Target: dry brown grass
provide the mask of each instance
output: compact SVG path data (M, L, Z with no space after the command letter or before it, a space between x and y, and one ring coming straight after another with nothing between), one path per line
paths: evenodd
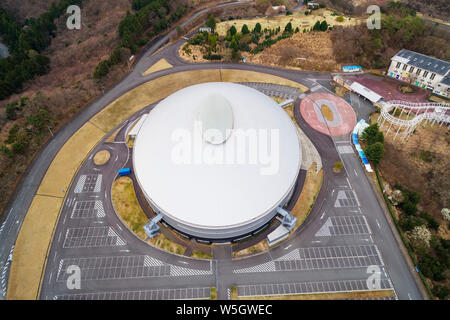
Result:
M322 105L321 108L322 113L326 120L331 121L333 120L333 113L327 105Z
M201 251L195 250L193 250L192 253L191 257L201 259L212 259L212 254L210 253L206 253Z
M391 127L391 132L386 137L387 124L383 130L385 134L385 153L379 167L384 180L392 187L396 184L402 185L421 194L421 200L418 206L419 210L429 212L440 224L446 224L443 220L440 212L443 207L448 206L448 181L450 181L450 173L448 169L450 166L449 152L450 138L450 134L448 130L445 126L440 127L435 124L433 128L428 124L424 126L419 125L413 134L403 143L401 143L401 131L394 142L395 131ZM425 151L430 151L434 156L431 162L425 162L419 155ZM378 114L374 114L371 118L372 123L377 121Z
M159 235L153 238L146 240L146 242L154 246L166 251L177 254L182 255L183 255L184 252L186 248L182 246L177 243L172 241L163 234L159 234Z
M26 216L20 231L15 245L14 254L9 277L7 295L7 300L33 300L37 298L43 268L45 264L47 251L51 240L52 234L62 203L63 199L55 197L41 196L35 196Z
M197 70L177 73L164 76L156 80L150 81L128 92L113 102L91 119L93 123L106 132L111 130L120 123L141 109L148 105L164 98L176 91L185 87L196 84L206 82L220 81L220 75L219 70Z
M233 257L240 257L258 253L263 251L268 250L269 246L267 243L266 238L258 243L252 246L242 250L235 252L233 252Z
M143 76L146 76L152 73L163 70L168 69L174 67L168 62L164 58L162 59L161 59L153 65L143 73Z
M111 155L109 151L105 150L100 150L102 151L97 152L94 157L93 160L94 164L99 165L103 165L109 161Z
M334 19L337 17L330 15L334 12L326 9L321 9L317 10L313 10L311 15L305 15L299 12L289 16L281 15L272 17L262 18L246 19L226 21L218 23L216 29L219 34L225 36L230 27L234 25L238 31L241 31L243 25L246 24L251 31L257 23L261 24L263 31L264 28L273 29L279 27L283 30L287 23L291 22L294 30L297 26L301 30L311 28L316 22L325 20L332 25L340 25L342 26L359 24L363 20L357 19L349 19L345 16L343 22L338 22Z
M292 214L297 218L296 229L301 225L308 215L310 211L322 184L323 178L323 168L316 175L316 163L313 164L307 171L306 177L302 191L293 209L292 210Z
M136 196L131 178L127 177L121 177L113 182L111 198L113 205L116 212L124 223L140 238L145 241L146 237L143 227L149 220L140 206Z
M341 65L336 62L333 51L333 45L330 36L330 32L309 32L303 33L301 30L290 38L281 40L270 47L255 55L248 53L242 53L247 58L248 62L266 65L291 68L292 69L312 71L340 71ZM288 59L283 56L289 48L296 49L296 56ZM306 60L299 60L295 58L306 58Z
M75 133L64 145L53 160L44 177L36 194L45 195L49 195L63 197L68 189L70 183L77 170L90 151L105 134L105 133L93 125L88 121L84 126Z

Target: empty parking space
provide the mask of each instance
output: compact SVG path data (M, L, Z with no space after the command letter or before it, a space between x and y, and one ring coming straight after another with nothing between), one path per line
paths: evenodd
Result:
M383 262L375 245L366 245L364 246L346 246L324 247L318 247L302 248L298 249L300 259L286 260L275 260L275 267L277 271L304 270L334 269L349 268L363 268L372 265L383 265Z
M337 198L335 203L335 207L356 207L360 206L354 192L351 190L340 190L339 192L338 190Z
M360 235L367 235L372 233L366 219L364 216L332 216L334 217L329 217L319 230L315 234L316 237L331 236Z
M92 175L81 175L76 185L74 192L77 193L95 193L100 192L101 188L102 180L102 176L100 173L99 175L95 174L90 174Z
M290 295L301 294L324 293L349 292L360 291L369 291L366 279L362 279L360 280L345 280L313 282L293 283L284 283L245 285L239 286L237 288L239 297L264 296ZM393 289L391 283L386 279L381 279L380 284L380 290L389 290Z
M116 232L113 228L109 227L85 227L83 228L71 228L67 229L65 238L63 246L65 248L87 248L94 247L117 246L122 246L127 244Z
M97 200L94 200L90 201L76 201L72 212L71 217L73 219L77 219L84 218L82 219L97 218L102 218L106 215L105 214L103 206L102 201Z
M73 294L61 295L55 296L55 300L176 300L209 299L211 294L211 287L201 287L199 288L191 288L169 289L139 290L141 291L125 291L107 292L93 293Z

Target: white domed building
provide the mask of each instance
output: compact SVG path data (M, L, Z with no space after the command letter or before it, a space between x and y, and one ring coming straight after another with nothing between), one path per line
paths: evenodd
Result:
M179 90L157 104L145 119L137 134L134 145L133 158L134 173L141 189L158 218L153 220L153 228L160 219L182 234L202 240L213 241L226 241L241 238L257 231L269 223L289 200L292 195L300 169L302 156L298 133L289 116L275 101L254 89L238 84L218 82L195 85Z

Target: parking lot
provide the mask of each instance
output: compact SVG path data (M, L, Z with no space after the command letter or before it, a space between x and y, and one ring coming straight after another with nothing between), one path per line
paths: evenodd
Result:
M270 284L265 284L245 285L237 287L238 295L240 297L265 296L288 295L301 294L324 293L350 292L365 291L369 290L369 289L365 280L343 280L339 281L306 282L302 283L286 283L282 284L278 283ZM388 279L381 279L380 284L380 290L388 290L392 289L392 285Z
M97 293L69 294L55 296L55 300L181 300L204 299L209 299L211 294L211 287L203 287L201 288L191 288L169 289L156 289L152 290L130 291L103 292Z

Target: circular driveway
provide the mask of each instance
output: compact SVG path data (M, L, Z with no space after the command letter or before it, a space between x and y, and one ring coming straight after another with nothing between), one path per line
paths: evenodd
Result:
M341 136L350 133L356 124L356 116L352 107L343 99L329 93L313 93L308 95L301 101L300 108L301 115L312 128L324 134L334 136Z

